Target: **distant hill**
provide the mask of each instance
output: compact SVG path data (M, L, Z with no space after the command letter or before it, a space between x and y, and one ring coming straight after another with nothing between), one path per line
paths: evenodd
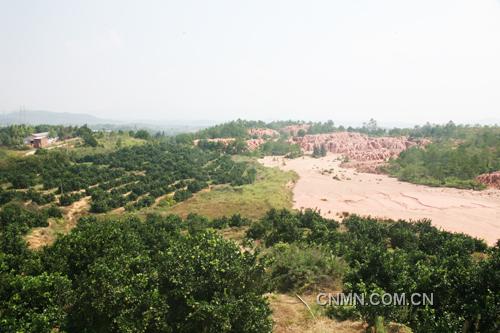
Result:
M158 120L124 121L101 118L92 115L81 113L53 112L49 111L25 111L20 111L4 114L0 114L0 127L16 124L23 124L38 125L42 124L49 125L65 125L80 126L86 124L92 129L129 130L146 129L152 132L160 131L170 135L186 132L193 132L214 124L208 121L198 121Z
M0 115L0 125L23 124L30 124L35 125L39 124L56 125L81 125L85 124L92 125L110 123L118 123L117 121L99 118L88 114L74 113L68 113L44 111L20 111L9 113L4 115Z

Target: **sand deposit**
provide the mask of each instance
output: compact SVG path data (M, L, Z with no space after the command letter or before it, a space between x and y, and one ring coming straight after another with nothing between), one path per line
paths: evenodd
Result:
M297 172L300 177L294 188L294 207L298 209L305 208L319 208L323 216L336 218L344 212L395 219L417 220L426 218L432 220L433 225L451 232L461 232L484 239L492 246L500 236L500 190L491 189L482 191L463 190L448 188L437 188L401 182L394 178L383 175L358 172L352 169L340 167L342 156L331 154L325 157L317 159L305 157L290 160L279 157L265 157L259 161L264 165Z

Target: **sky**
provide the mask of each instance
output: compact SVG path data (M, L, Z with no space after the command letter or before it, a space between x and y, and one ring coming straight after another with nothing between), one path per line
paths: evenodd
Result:
M422 123L427 121L441 123L450 120L461 123L500 120L500 0L348 0L311 0L307 1L285 0L169 1L79 0L0 0L0 113L21 109L87 113L101 117L125 120L140 119L184 120L277 119L333 120L337 123L360 122L373 118L381 122Z

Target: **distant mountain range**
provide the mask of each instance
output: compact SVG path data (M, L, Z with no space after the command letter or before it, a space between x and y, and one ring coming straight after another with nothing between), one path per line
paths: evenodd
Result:
M16 124L26 124L37 125L41 124L54 125L75 125L80 126L85 124L94 129L121 129L125 130L136 129L148 129L152 131L163 131L168 134L184 132L190 132L215 125L225 121L207 120L200 120L194 121L184 120L161 120L155 119L128 121L102 118L87 114L81 113L58 112L25 110L3 114L0 114L0 126ZM384 128L403 127L412 127L416 124L400 122L386 122L382 121L378 124ZM489 119L480 119L473 124L489 125L500 124L500 119L491 118ZM349 121L337 123L346 126L361 126L361 122ZM424 123L419 124L424 126ZM460 124L460 122L455 123Z
M85 124L92 125L109 123L114 124L118 122L112 120L99 118L88 114L76 113L68 113L44 111L19 111L0 115L0 125L23 124L28 124L35 125L39 124L56 125L81 125Z
M30 111L26 110L2 114L0 114L0 126L6 126L14 124L23 124L38 125L42 124L51 125L65 125L80 126L85 124L94 129L112 129L116 130L121 129L125 130L136 129L147 129L153 131L163 131L168 134L172 134L184 132L191 132L213 125L212 123L208 122L170 121L146 121L128 122L112 119L100 118L92 115L80 113L57 112L45 111Z

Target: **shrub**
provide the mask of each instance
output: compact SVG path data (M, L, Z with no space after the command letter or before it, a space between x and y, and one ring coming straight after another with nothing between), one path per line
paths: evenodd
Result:
M68 206L77 201L84 196L83 195L83 194L78 192L76 193L74 193L62 194L59 199L59 202L61 206Z
M192 193L190 191L181 189L181 190L176 191L173 197L173 199L177 202L181 202L186 200L192 197Z
M314 287L326 285L329 287L340 284L341 279L346 267L345 263L334 255L326 247L310 245L278 243L273 246L266 255L268 263L268 277L271 287L280 292L289 292L294 291L299 292Z
M44 249L42 259L45 270L56 272L68 278L75 297L74 301L68 299L68 305L61 308L65 312L56 325L61 331L78 332L92 331L107 332L242 332L271 332L272 326L269 307L263 295L267 291L264 287L264 269L258 262L255 254L240 251L237 245L212 232L199 232L194 235L184 235L171 228L179 222L179 218L174 216L164 218L157 215L149 215L144 223L135 218L98 220L94 218L82 219L71 233L58 239L52 247ZM37 299L29 298L36 309ZM13 331L20 330L22 326L16 326ZM3 309L3 300L0 300L0 309ZM10 317L6 319L14 320L19 317ZM191 220L199 218L191 215Z
M63 216L62 212L61 211L57 206L53 205L52 205L46 209L46 215L47 213L48 217L57 218L62 218Z
M230 227L239 227L250 224L250 220L247 218L243 217L239 214L235 214L229 219L229 223L228 223Z
M341 321L351 320L355 321L360 319L360 315L356 307L348 305L340 305L336 306L328 306L326 311L326 315L331 318Z
M229 226L229 220L227 217L223 216L223 217L216 218L211 221L210 226L216 229L223 229Z
M247 231L246 236L251 239L258 240L256 239L261 239L266 235L267 229L265 225L260 221L259 221L250 225L250 227Z
M188 230L190 234L195 234L204 231L209 225L209 221L206 217L193 213L191 213L187 216L186 221L188 228Z

